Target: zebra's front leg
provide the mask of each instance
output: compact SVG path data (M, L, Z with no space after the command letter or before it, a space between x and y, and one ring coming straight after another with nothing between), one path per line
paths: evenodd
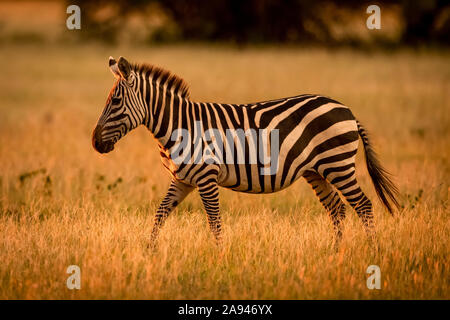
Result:
M160 204L156 214L153 228L150 241L149 248L155 248L156 244L156 240L160 230L169 215L176 207L176 206L195 188L191 186L183 183L173 179L164 198Z
M221 220L219 209L219 190L217 182L209 180L205 182L198 184L199 192L201 198L206 212L209 225L211 231L216 239L216 243L220 246L222 243Z

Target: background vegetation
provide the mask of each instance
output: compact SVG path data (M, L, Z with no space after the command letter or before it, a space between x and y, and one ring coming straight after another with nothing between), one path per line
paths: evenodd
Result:
M131 25L130 20L141 21L140 29L149 30L146 41L171 41L188 40L237 42L238 44L271 42L284 43L322 44L328 46L346 45L365 46L372 44L387 46L437 44L449 45L450 41L450 5L444 0L361 1L357 0L325 1L299 0L226 0L210 1L207 6L203 0L124 0L112 2L104 0L76 0L85 13L85 20L89 27L80 32L81 36L102 40L108 42L119 41L124 30ZM383 26L377 33L366 29L364 16L367 7L372 4L376 4L382 8Z

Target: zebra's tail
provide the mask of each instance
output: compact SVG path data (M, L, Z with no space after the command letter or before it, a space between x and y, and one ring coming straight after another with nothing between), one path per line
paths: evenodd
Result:
M394 184L389 177L390 175L381 165L377 157L377 155L370 144L367 132L357 120L358 131L363 143L365 154L366 163L368 171L373 183L377 194L379 198L389 212L389 213L393 214L393 210L391 202L398 210L400 206L397 199L399 192L397 188Z

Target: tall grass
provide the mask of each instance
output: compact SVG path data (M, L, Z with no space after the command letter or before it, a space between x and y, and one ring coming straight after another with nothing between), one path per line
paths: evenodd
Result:
M92 46L63 46L12 45L2 48L0 90L0 299L98 298L141 299L218 299L222 298L271 299L387 299L450 298L449 223L449 112L450 72L448 52L405 52L364 54L352 51L291 48L252 48L241 50L223 47L179 46L148 48L112 48ZM120 141L112 154L96 154L91 145L91 133L114 80L107 66L108 55L127 57L131 61L144 61L163 66L183 77L190 84L192 99L200 101L249 102L304 93L322 93L347 104L370 132L384 166L394 173L401 192L403 209L392 218L378 203L360 154L358 158L358 177L374 204L379 251L372 251L357 215L348 208L342 245L338 253L334 250L331 222L308 186L302 181L279 193L267 195L247 195L220 189L225 240L223 250L216 250L198 195L191 194L171 216L162 230L157 251L149 253L147 245L155 211L168 186L169 178L160 163L155 141L145 129L139 128ZM381 266L382 290L368 290L366 268L371 264ZM66 268L73 264L81 266L81 290L68 290Z

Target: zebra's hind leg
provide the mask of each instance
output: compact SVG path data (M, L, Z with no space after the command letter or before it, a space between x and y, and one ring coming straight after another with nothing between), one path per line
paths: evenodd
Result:
M194 187L185 184L176 180L172 180L168 190L164 198L160 204L156 214L153 228L150 241L149 248L155 249L156 244L156 240L160 230L169 215L176 207L194 188Z
M342 223L345 218L345 205L341 199L337 191L333 187L330 183L317 173L312 171L306 171L303 176L305 179L311 186L315 192L321 203L326 210L329 214L333 224L335 232L336 237L335 242L335 248L338 249L342 236Z
M339 190L351 206L356 212L358 216L361 220L368 236L374 245L376 245L376 241L372 207L372 203L371 202L361 189L356 179L355 168L353 167L345 171L339 171L331 170L332 172L327 175L327 179Z

